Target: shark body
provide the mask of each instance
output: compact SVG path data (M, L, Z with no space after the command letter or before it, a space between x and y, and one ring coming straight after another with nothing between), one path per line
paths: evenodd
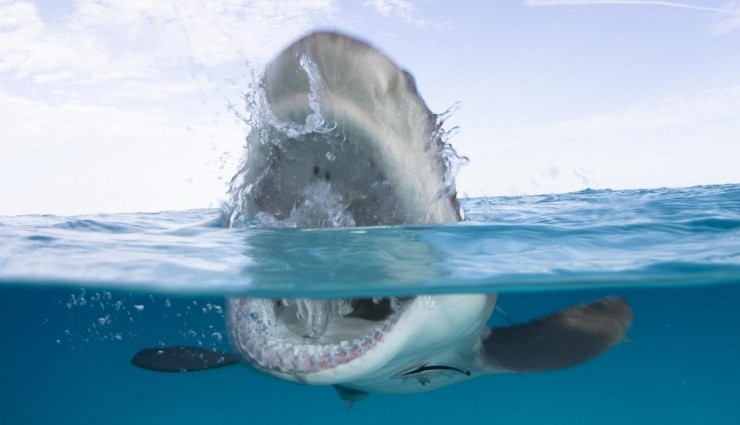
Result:
M337 227L453 223L461 220L451 168L455 153L444 139L439 121L422 100L412 76L370 45L338 33L320 32L307 35L289 46L268 65L260 84L260 122L247 138L247 159L241 172L242 185L232 190L240 209L229 217L233 225L243 215L260 217L265 224L301 227ZM631 324L633 313L625 300L613 296L571 307L523 325L492 329L486 325L496 302L496 294L454 294L338 300L228 298L226 320L233 354L182 346L141 350L131 362L138 366L157 371L194 371L244 362L267 374L298 383L334 386L348 403L372 393L403 393L429 390L482 375L560 369L587 361L620 342Z

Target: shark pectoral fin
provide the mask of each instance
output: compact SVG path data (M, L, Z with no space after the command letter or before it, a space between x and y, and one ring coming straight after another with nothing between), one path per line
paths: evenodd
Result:
M173 347L150 348L144 349L137 352L130 362L134 365L149 370L164 372L188 372L206 370L231 365L239 362L239 358L231 353L220 351L213 351L197 347L183 346L171 346Z
M505 328L493 328L483 341L482 360L484 368L494 372L525 372L561 369L584 362L597 356L621 341L632 322L632 310L625 299L617 297L606 297L592 302L571 307L546 317L522 325Z

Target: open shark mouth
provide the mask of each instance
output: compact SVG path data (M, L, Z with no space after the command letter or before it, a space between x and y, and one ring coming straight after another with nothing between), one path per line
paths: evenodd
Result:
M280 300L245 298L234 298L229 301L229 329L231 341L240 352L246 355L252 364L259 369L298 377L348 363L372 350L392 329L415 297L392 298L320 300L304 299Z

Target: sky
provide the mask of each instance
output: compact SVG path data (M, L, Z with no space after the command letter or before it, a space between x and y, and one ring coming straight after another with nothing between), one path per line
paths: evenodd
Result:
M175 210L220 206L241 157L248 129L239 116L246 109L243 97L250 81L285 45L315 29L340 31L370 42L414 75L420 92L434 113L456 108L446 125L458 128L451 141L458 153L470 159L457 176L458 193L468 197L561 193L587 189L626 189L740 183L740 1L537 0L461 1L427 0L218 0L204 1L90 0L0 1L0 215L33 214L83 214Z

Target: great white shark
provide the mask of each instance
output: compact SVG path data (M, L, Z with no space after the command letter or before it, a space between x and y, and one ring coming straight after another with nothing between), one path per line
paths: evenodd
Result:
M236 222L240 215L262 217L263 223L301 227L332 227L454 223L462 220L450 167L454 156L443 136L438 117L430 111L419 94L412 76L369 44L337 33L315 32L291 44L267 66L260 81L258 107L263 116L247 138L247 157L238 187L233 191L238 207L229 219ZM579 364L595 357L621 341L632 322L632 310L623 298L607 297L571 307L527 323L503 328L487 327L497 295L481 293L337 300L229 298L225 317L233 353L186 346L150 348L139 351L132 360L133 365L156 371L185 372L246 363L265 373L293 382L334 386L345 401L352 402L370 393L401 393L425 391L488 374L555 370Z

